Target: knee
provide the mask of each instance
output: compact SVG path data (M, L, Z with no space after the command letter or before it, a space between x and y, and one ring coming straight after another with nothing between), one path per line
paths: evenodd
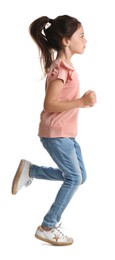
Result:
M80 186L82 183L82 176L80 175L78 175L76 179L76 185Z
M77 174L73 176L72 177L71 182L73 186L80 186L82 183L82 175L80 173L79 175Z

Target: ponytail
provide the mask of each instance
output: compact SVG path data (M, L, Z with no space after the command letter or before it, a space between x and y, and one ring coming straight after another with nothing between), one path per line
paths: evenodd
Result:
M52 50L49 44L45 34L45 30L46 28L53 20L49 18L46 16L42 16L31 23L29 27L29 31L31 36L37 45L40 53L40 60L42 68L43 70L44 68L44 74L46 74L48 70L48 69L51 65L52 61Z

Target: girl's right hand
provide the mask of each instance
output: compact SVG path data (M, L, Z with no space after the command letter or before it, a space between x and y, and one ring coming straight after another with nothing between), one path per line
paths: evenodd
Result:
M81 108L85 108L94 106L97 100L96 99L96 95L94 91L90 90L86 92L80 99L80 106Z

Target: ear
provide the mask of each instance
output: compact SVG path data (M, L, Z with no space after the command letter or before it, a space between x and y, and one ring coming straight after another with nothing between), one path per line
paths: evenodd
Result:
M65 46L69 46L70 42L68 38L66 37L65 36L62 40L62 44Z

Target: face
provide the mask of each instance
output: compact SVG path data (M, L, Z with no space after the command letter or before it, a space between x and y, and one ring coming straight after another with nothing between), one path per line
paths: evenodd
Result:
M76 53L78 54L82 54L83 53L86 46L86 42L87 42L84 35L84 31L82 25L80 28L76 30L76 31L69 40L69 46L68 44L69 50L70 50L72 55Z

